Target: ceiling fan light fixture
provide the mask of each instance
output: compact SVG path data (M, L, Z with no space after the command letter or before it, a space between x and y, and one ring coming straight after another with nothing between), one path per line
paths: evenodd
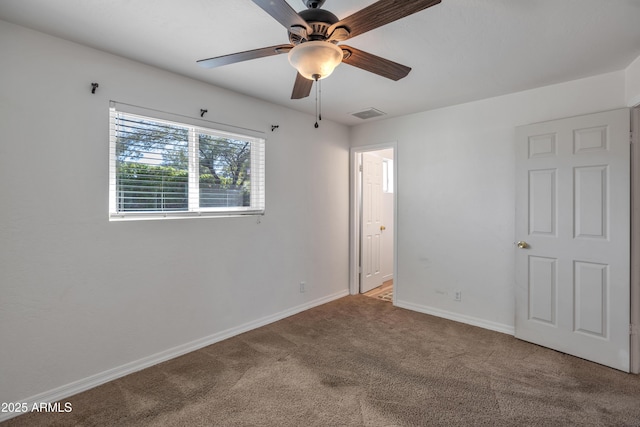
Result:
M324 41L309 41L300 44L292 48L288 55L289 63L304 77L310 80L319 80L328 77L342 61L343 57L343 52L341 48L332 43Z

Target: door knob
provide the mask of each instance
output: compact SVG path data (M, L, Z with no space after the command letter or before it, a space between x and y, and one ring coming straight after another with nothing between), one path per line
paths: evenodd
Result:
M382 231L386 230L386 228L383 224L382 226L381 224L380 229Z
M527 248L530 246L524 241L518 241L517 244L518 248L523 249Z

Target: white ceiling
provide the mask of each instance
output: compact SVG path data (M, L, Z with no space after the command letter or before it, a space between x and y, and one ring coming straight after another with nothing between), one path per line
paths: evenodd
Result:
M371 107L384 111L390 117L447 106L623 69L640 55L640 0L442 0L441 4L349 40L344 43L413 68L406 78L395 82L344 64L322 83L322 113L324 118L351 125L364 122L350 114ZM250 0L0 0L0 19L18 24L294 109L315 114L315 95L298 101L289 99L296 72L289 64L285 54L212 69L203 69L196 65L196 60L288 42L286 30ZM324 8L343 18L375 1L371 0L326 0ZM287 0L298 11L305 8L302 0Z

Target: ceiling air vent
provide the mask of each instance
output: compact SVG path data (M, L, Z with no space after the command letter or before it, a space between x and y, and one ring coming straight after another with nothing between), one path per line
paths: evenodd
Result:
M381 116L387 114L383 112L374 108L369 108L364 110L353 113L352 114L352 115L361 119L368 119Z

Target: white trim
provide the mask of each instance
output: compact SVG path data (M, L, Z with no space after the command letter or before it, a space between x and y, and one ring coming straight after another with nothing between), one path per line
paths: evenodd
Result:
M418 312L431 315L466 324L510 335L515 335L515 330L514 326L489 321L444 310L412 303L405 301L397 300L395 305L399 307Z
M355 295L359 293L359 282L358 278L359 272L359 222L358 217L359 209L358 205L359 167L359 154L363 152L378 151L392 148L394 165L393 169L394 195L393 205L394 216L393 239L393 272L394 282L393 303L395 306L398 286L397 262L398 254L398 244L397 240L398 232L398 190L399 188L397 176L399 167L398 164L398 145L396 141L392 142L370 145L351 147L350 152L350 190L349 194L350 204L349 220L350 224L349 239L350 246L349 253L349 291L351 295Z
M360 160L357 152L352 148L350 154L350 181L349 198L350 202L349 219L350 226L349 235L350 244L349 251L349 290L351 295L358 294L360 268L359 261L359 247L358 243L359 229L359 215L358 188L360 184Z
M628 101L627 106L631 108L640 106L640 95L635 96L635 97Z
M256 210L248 208L238 207L228 207L221 211L215 211L216 208L209 208L212 210L202 210L194 212L184 211L150 212L123 212L110 214L109 221L117 222L122 221L148 221L174 219L212 218L225 218L246 217L265 216L265 210Z
M631 110L631 129L633 134L631 150L631 270L630 285L631 313L630 324L633 329L637 331L640 325L640 262L639 258L640 254L640 105L637 106ZM630 372L636 374L640 374L640 336L637 334L630 334ZM637 102L640 103L640 97Z
M196 135L196 127L189 127L188 134L188 210L191 212L195 212L200 210L200 186L199 180L200 176L199 167L199 139ZM114 181L118 180L114 175Z
M17 400L15 402L26 403L30 409L35 403L60 401L76 394L163 362L197 350L224 340L283 319L348 295L347 289L280 312L254 320L230 329L162 351L157 353L93 375L39 394L23 399ZM19 412L14 413L0 413L0 422L23 414Z

